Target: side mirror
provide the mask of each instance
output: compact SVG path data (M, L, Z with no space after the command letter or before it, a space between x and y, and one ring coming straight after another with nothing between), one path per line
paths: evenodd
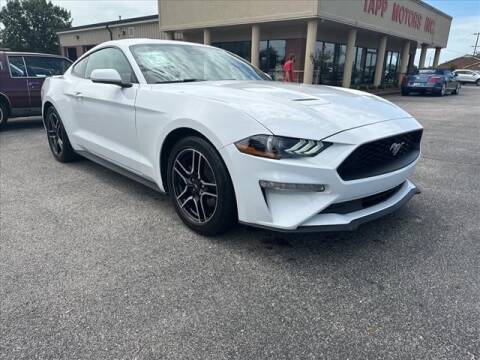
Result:
M96 69L92 71L90 77L91 81L95 83L100 83L116 85L120 86L125 88L132 87L132 83L124 82L121 77L117 70L113 69Z

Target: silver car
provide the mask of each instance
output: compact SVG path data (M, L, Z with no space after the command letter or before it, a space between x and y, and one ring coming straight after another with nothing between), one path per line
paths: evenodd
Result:
M456 75L458 81L462 83L474 83L478 86L480 86L480 72L472 70L464 69L458 69L454 71L453 71Z

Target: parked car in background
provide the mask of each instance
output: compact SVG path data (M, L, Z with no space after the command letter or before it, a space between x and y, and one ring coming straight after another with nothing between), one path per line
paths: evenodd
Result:
M58 56L46 54L10 52L0 51L0 129L7 121L10 117L41 115L41 89L45 78L54 75L61 75L68 69L72 62L65 58Z
M478 85L476 86L480 86L480 71L477 71L465 69L458 69L453 71L457 76L458 81L462 83L472 83Z
M44 123L53 158L61 162L71 161L79 154L161 191L168 192L179 216L190 227L201 234L212 235L225 231L236 222L283 231L314 231L353 230L360 224L392 212L400 207L419 191L409 179L419 158L422 127L414 118L396 105L374 95L350 89L276 82L241 58L218 48L185 42L139 39L105 42L86 53L63 75L47 78L42 90Z
M401 86L401 92L403 96L408 95L411 93L428 93L443 96L448 93L458 95L461 87L461 85L454 73L449 70L441 69L420 69L416 74L404 76Z

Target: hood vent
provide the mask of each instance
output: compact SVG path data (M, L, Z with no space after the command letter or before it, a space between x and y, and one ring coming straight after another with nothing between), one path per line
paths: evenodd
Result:
M292 99L292 101L296 101L300 102L307 101L315 101L320 99L316 98L299 98L297 99Z

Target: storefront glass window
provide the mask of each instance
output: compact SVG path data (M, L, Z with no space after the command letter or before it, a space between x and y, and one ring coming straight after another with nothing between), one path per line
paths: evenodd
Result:
M365 54L364 48L362 48L356 47L355 51L355 55L353 67L352 78L352 84L357 85L361 84L362 82L362 78L364 66L364 62L361 61L364 60L364 52Z
M248 61L252 60L251 59L251 42L249 41L235 41L233 42L224 42L212 43L212 47L213 46L226 50L235 54L243 58Z
M384 76L383 83L386 84L395 84L398 78L398 68L400 56L399 52L388 51L386 54L385 58L384 71Z
M357 47L356 49L353 67L352 81L352 85L365 85L372 84L376 65L376 49L359 48Z
M345 62L346 45L342 44L329 43L317 40L314 61L315 70L314 75L314 83L318 84L341 85Z
M282 72L282 66L285 62L286 40L265 40L260 42L260 69L271 76L275 80L277 74Z
M365 63L363 76L362 80L362 84L373 84L375 71L377 60L377 49L366 49Z

